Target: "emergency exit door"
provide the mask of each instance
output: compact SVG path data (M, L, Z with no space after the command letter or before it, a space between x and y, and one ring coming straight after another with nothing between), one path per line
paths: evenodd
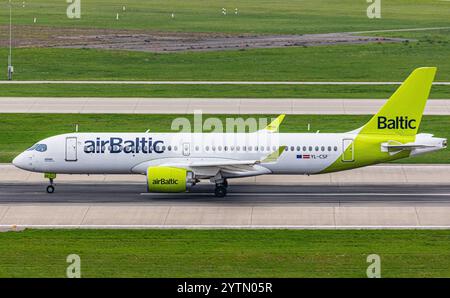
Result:
M66 149L65 160L68 161L77 161L77 138L75 137L67 137L66 140Z
M343 162L353 162L354 160L354 140L352 139L343 139L342 148L343 152L342 159Z

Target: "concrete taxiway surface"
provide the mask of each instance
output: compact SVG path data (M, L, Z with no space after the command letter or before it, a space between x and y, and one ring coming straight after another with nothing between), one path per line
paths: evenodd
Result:
M450 185L450 165L444 164L415 165L411 164L388 164L384 165L378 165L345 171L319 175L266 175L246 178L234 179L230 180L230 183L237 184L265 185L361 185L413 185L417 184L426 185ZM138 175L57 175L56 183L145 183L145 176ZM34 173L21 170L10 164L0 164L0 183L41 183L46 181L41 173Z
M281 99L277 98L261 99L235 98L115 98L77 98L1 97L0 102L0 113L97 113L140 114L191 114L200 109L203 113L216 114L342 114L375 114L386 100L366 99ZM425 110L426 115L450 115L450 99L441 99L439 100L428 100Z
M4 230L19 229L26 227L43 228L311 228L324 228L328 229L345 228L450 228L450 187L414 186L349 186L345 187L323 186L258 186L230 185L227 198L215 198L211 193L212 185L198 185L192 193L170 194L145 194L145 184L102 185L88 184L59 184L54 194L45 194L44 185L36 184L0 184L0 228Z

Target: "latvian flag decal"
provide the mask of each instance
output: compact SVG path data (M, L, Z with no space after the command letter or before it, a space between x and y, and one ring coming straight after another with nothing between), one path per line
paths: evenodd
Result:
M297 159L310 159L310 155L308 154L302 154L304 155L301 154L299 155L297 155Z

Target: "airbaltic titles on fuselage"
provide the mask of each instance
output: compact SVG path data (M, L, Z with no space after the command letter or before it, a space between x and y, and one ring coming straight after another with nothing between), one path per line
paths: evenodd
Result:
M148 138L144 137L127 140L119 137L111 137L105 141L100 138L96 138L95 140L86 140L84 143L84 153L103 153L107 152L112 153L129 153L163 153L164 149L163 150L164 141L158 140L154 141L151 137Z

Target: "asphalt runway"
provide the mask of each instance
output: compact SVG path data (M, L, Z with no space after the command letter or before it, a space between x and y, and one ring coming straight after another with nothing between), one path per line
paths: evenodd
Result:
M57 184L55 194L45 194L45 184L38 183L26 184L15 183L11 184L0 184L0 230L20 230L25 228L66 229L80 228L89 229L267 229L450 229L450 186L415 185L401 186L366 186L362 185L354 186L308 186L288 185L278 186L234 185L230 184L228 197L218 199L212 195L213 186L208 184L198 185L190 193L168 194L150 194L145 192L145 184L140 183L116 184L103 183L99 184L65 183Z
M285 185L279 186L273 185L269 186L257 185L230 185L228 189L228 196L224 198L217 198L213 195L214 185L210 184L201 184L194 186L189 193L146 193L146 184L140 183L118 184L71 184L67 183L55 184L57 190L52 194L48 194L44 191L47 184L0 184L0 204L37 203L87 203L91 204L102 203L132 203L162 205L187 204L206 205L211 206L223 204L238 206L245 205L276 205L319 204L349 204L353 205L382 204L388 205L437 204L450 205L450 185L443 186L429 185L402 186L396 185L386 185L376 186L372 185L338 186L303 186Z

